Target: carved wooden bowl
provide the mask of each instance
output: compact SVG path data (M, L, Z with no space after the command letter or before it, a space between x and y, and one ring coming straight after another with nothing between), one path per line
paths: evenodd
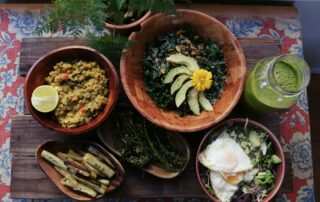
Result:
M221 130L221 128L227 126L231 124L242 125L244 126L247 123L249 127L262 131L266 134L273 144L273 147L276 155L280 158L281 162L277 167L275 171L276 171L275 178L275 185L273 189L264 197L262 201L265 202L270 201L276 194L280 188L284 178L285 170L285 159L283 150L281 145L276 136L270 130L260 123L242 118L237 118L235 119L231 119L224 122L212 128L203 138L198 148L196 156L196 167L197 177L201 187L206 194L212 201L219 202L220 200L216 197L211 194L207 189L204 183L204 178L202 177L203 173L201 173L200 168L201 164L199 161L199 154L205 149L204 145L209 144L208 139L209 140L211 135L215 132Z
M129 48L127 52L122 55L120 69L121 80L125 91L129 99L135 108L146 118L153 123L159 126L170 130L182 132L193 132L205 129L216 124L228 115L236 105L242 93L245 79L246 70L244 54L237 39L233 35L223 24L214 18L200 12L182 9L177 9L177 15L168 15L158 14L151 17L141 24L141 31L132 33L128 39L139 41L137 44ZM147 43L151 41L158 36L170 32L175 31L186 26L190 27L194 32L202 37L211 39L220 45L223 51L226 64L228 70L227 83L222 94L220 99L215 103L211 112L203 112L198 116L189 115L181 118L176 111L171 111L160 109L146 91L143 75L142 64L142 57Z
M110 183L105 194L103 195L99 194L95 199L97 199L109 194L120 186L124 180L125 175L125 171L121 163L110 153L98 144L90 141L84 142L80 142L71 141L73 142L63 141L64 142L56 141L47 141L38 146L36 153L36 159L38 164L43 171L56 186L62 192L71 198L76 200L83 201L92 201L93 198L79 192L75 191L68 187L62 185L60 181L63 177L55 170L53 165L46 160L41 157L42 150L46 150L54 154L61 152L67 153L70 148L76 151L82 150L83 151L87 151L88 146L93 146L98 150L114 164L115 168L115 175L110 179Z
M119 84L118 77L116 72L112 64L106 57L96 50L89 47L83 46L67 46L52 51L46 54L36 61L31 68L28 73L26 77L24 89L24 93L25 103L29 111L34 118L41 124L45 127L60 133L71 135L75 135L87 132L95 128L106 119L111 112L117 101ZM99 115L94 118L89 122L85 124L75 128L66 128L61 126L58 122L53 119L52 113L43 113L39 112L32 106L31 101L32 93L35 88L41 85L45 85L45 79L49 74L50 71L52 71L54 65L61 61L72 61L74 60L96 61L103 70L104 68L108 81L108 101L106 105Z

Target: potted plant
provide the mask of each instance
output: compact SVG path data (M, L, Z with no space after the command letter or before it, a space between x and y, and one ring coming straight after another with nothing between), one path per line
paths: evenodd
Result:
M174 13L175 9L174 0L144 0L142 4L140 0L53 0L53 6L47 7L46 14L40 21L36 31L39 34L61 31L63 34L67 33L77 38L84 35L89 36L90 42L89 41L90 46L99 50L107 56L113 62L115 66L118 66L120 57L122 50L134 43L128 41L127 37L120 36L119 34L128 33L136 28L153 13L163 12L164 13ZM105 27L112 33L110 35L107 33Z

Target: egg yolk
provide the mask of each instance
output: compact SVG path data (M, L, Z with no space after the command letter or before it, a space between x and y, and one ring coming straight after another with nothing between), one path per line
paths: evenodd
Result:
M230 184L235 185L239 183L243 180L245 173L246 172L241 172L233 174L226 173L222 173L222 175L226 182Z

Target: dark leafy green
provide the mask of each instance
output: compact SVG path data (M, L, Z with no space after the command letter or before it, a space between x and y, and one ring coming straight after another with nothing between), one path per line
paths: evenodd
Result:
M169 72L169 70L175 66L166 62L166 58L171 54L177 53L176 46L184 45L187 40L191 42L192 46L198 49L194 52L188 49L181 51L184 55L196 58L200 67L209 71L212 72L213 78L212 77L213 82L212 86L209 90L205 91L205 95L213 105L217 99L219 99L226 83L227 70L224 59L222 50L216 43L209 39L205 39L195 34L188 28L182 29L177 32L173 32L160 36L147 45L143 59L144 80L146 85L146 90L150 95L159 107L169 110L178 110L181 116L188 114L193 114L190 110L186 101L177 109L174 99L174 96L170 94L170 90L171 84L163 84L162 80L163 80L165 74Z
M168 170L176 171L182 168L186 160L180 153L175 150L174 145L171 144L169 138L164 133L168 132L164 130L149 123L141 116L137 112L132 109L119 109L114 112L112 117L114 121L113 130L116 134L115 142L118 149L124 158L130 163L138 167L142 168L148 166L151 162L156 163Z

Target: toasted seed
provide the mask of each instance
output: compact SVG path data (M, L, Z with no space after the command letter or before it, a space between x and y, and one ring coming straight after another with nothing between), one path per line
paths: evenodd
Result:
M181 52L181 48L177 45L178 46L175 46L176 51L180 53Z

